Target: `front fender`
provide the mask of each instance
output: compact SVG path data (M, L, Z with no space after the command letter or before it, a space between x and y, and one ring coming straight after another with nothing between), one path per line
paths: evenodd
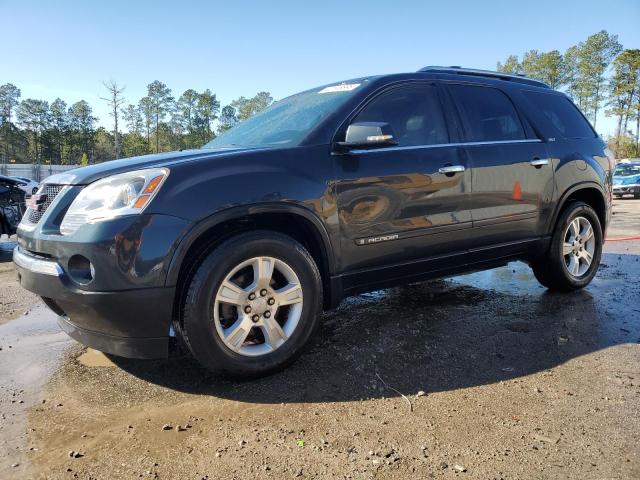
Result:
M324 223L314 212L299 204L279 202L264 202L264 203L245 205L228 208L217 212L194 224L184 235L182 240L175 250L169 266L165 286L176 286L181 267L187 254L196 241L206 232L225 222L253 215L258 215L266 213L282 213L297 216L312 224L322 243L326 257L327 265L330 273L335 272L335 261L334 246L331 242L331 237Z

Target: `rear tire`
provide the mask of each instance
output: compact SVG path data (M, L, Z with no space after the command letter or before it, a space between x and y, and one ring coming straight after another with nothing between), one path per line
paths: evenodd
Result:
M560 215L552 238L550 247L545 256L536 260L531 263L534 275L539 282L550 290L561 291L571 291L583 288L589 284L597 272L601 257L603 241L602 230L598 216L591 206L583 202L576 201L570 203Z
M292 238L275 232L263 230L240 234L230 238L204 257L191 280L184 300L181 332L184 342L196 360L209 370L237 377L256 377L277 371L293 361L300 353L318 327L323 295L321 276L313 259L303 246Z

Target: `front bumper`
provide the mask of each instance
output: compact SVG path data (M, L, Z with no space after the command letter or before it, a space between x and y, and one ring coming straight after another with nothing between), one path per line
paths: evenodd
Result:
M162 358L168 355L169 328L175 291L175 287L166 287L135 289L124 291L96 292L77 289L56 261L28 253L18 246L14 251L14 260L21 286L41 296L45 302L59 317L58 322L63 330L73 338L86 345L106 353L133 358Z
M14 251L14 260L21 286L42 297L45 302L59 317L60 326L71 336L82 343L107 353L134 358L159 358L168 356L169 335L176 286L166 284L167 270L175 249L188 225L186 220L164 215L140 215L84 226L75 235L63 237L44 221L36 225L21 226L18 230L18 245ZM78 258L84 259L89 278L78 273Z
M168 356L168 341L167 337L154 338L143 338L121 337L84 329L72 323L68 316L62 315L58 317L58 323L62 330L74 339L82 344L103 352L123 357L145 359L164 358Z
M613 185L612 188L613 194L616 195L631 194L640 193L640 184L632 184L622 185Z

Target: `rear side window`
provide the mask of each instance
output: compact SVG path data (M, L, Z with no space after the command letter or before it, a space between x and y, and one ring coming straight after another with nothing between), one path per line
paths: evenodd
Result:
M391 89L381 94L364 107L354 120L354 122L385 122L389 124L400 146L412 146L442 144L449 141L448 132L436 89L433 85L412 85Z
M510 99L500 90L490 87L484 87L468 85L455 85L449 87L461 111L467 141L479 142L486 141L505 141L526 139L524 129L514 106Z
M530 91L524 91L523 93L530 102L542 111L549 121L564 138L594 138L596 135L592 128L574 104L566 97L559 95Z

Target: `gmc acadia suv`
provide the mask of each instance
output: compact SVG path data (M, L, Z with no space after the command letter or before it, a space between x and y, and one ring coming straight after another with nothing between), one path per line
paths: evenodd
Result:
M168 356L169 337L175 334L201 364L212 370L238 376L256 376L276 370L296 358L317 328L322 310L332 308L347 296L400 284L501 266L514 259L528 262L540 283L552 290L574 290L587 286L597 272L610 211L612 158L601 139L568 97L537 81L518 76L454 67L425 67L418 72L361 78L313 89L283 99L198 149L106 162L50 177L27 202L29 207L19 227L14 259L23 287L38 294L59 317L60 327L76 340L104 352L127 357L148 358Z

